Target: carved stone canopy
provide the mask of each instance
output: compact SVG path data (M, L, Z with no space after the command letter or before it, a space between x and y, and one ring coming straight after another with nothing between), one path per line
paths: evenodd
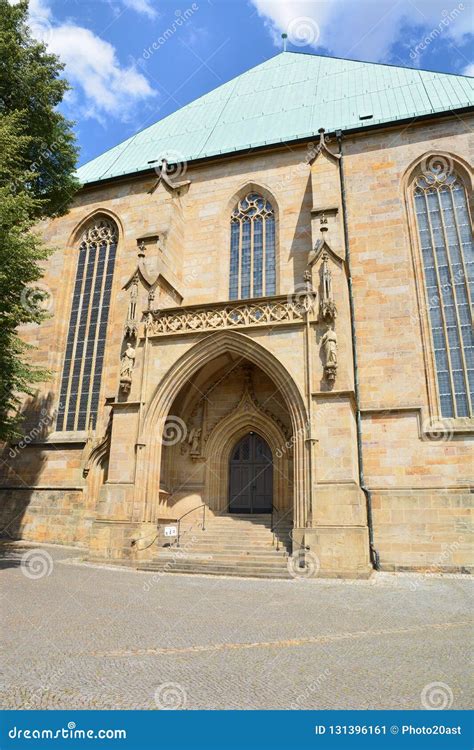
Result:
M309 164L313 164L318 157L321 153L325 153L329 157L338 161L341 159L341 155L333 152L329 149L327 145L327 141L325 137L325 129L321 127L318 131L319 135L319 142L315 149L313 158L309 160Z
M183 299L182 295L176 287L168 277L163 267L164 265L162 260L158 258L159 270L155 277L148 270L145 253L145 243L139 241L138 250L138 262L134 271L122 289L129 290L131 297L134 293L133 288L140 284L145 288L148 293L148 307L151 307L155 298L157 289L161 288L165 289L172 298L180 305ZM129 321L135 318L129 314L125 326L125 333L127 333L127 326Z
M182 189L189 186L191 184L191 180L181 180L177 179L181 166L181 172L184 173L183 166L184 162L177 162L177 166L176 170L171 169L166 158L162 158L160 164L158 180L149 192L153 193L158 187L162 183L173 193Z
M307 267L312 268L324 254L331 258L340 265L342 260L336 252L332 248L326 239L325 234L322 233L320 237L316 242L314 248L310 250L308 254Z

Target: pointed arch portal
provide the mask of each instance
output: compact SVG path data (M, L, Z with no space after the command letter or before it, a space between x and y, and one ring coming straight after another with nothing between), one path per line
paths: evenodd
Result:
M163 448L161 438L164 426L174 400L184 385L190 382L202 367L222 354L231 355L257 366L271 379L285 406L291 426L291 439L286 437L276 422L257 409L252 412L237 412L217 427L209 437L205 451L207 457L206 470L210 473L207 483L207 503L221 513L228 504L227 499L230 455L237 441L253 431L262 436L272 452L274 466L273 475L273 490L275 494L275 505L285 498L287 505L292 506L295 526L304 526L308 517L309 481L305 440L307 435L307 415L302 394L297 384L289 372L271 352L259 343L242 334L235 332L224 332L207 336L193 346L173 364L156 388L145 417L138 456L137 478L139 485L137 499L144 510L144 521L152 520L154 515L153 503L160 493L160 467ZM287 486L281 476L286 476L285 464L291 452L293 467L291 486Z

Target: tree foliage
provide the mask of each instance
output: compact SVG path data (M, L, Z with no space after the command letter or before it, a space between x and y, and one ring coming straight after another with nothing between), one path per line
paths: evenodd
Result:
M0 439L7 440L18 435L19 411L23 394L31 393L35 384L47 378L47 372L31 364L31 348L18 335L17 326L40 323L47 313L47 291L41 283L42 265L51 252L42 242L34 228L38 221L65 213L78 187L74 174L77 155L71 124L56 110L69 86L61 76L63 68L57 57L48 53L44 45L31 37L27 24L28 7L25 1L12 6L7 0L0 0Z

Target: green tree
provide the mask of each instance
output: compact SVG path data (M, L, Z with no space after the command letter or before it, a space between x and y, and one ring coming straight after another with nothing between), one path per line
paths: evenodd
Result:
M33 226L40 220L65 213L79 185L74 176L77 154L71 123L58 112L57 108L69 86L61 76L63 67L56 56L47 53L45 46L31 37L27 24L28 3L24 1L12 6L7 0L0 0L0 441L17 437L22 395L32 392L34 384L48 378L48 372L29 363L30 348L18 335L17 328L20 324L39 323L47 313L46 295L41 284L42 264L52 251L42 243Z

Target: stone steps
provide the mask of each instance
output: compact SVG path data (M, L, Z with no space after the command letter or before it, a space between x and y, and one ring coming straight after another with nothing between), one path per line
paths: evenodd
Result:
M230 552L233 554L244 554L246 555L256 553L266 555L273 555L276 550L277 545L265 544L244 546L237 543L234 540L232 544L227 545L222 543L206 544L181 544L180 547L172 546L164 548L160 548L160 554L168 552L173 552L180 551L184 553L201 553L211 554L212 552L221 553ZM279 548L279 552L287 552L288 545L280 541Z
M282 522L274 535L271 529L271 518L268 514L259 516L220 516L208 518L203 531L200 521L181 525L180 546L159 547L153 560L139 566L139 570L151 570L163 572L227 575L247 577L290 578L287 566L288 556L291 550L291 525L287 522Z
M203 531L199 529L181 533L180 540L189 539L194 538L197 542L201 541L204 542L209 541L213 542L220 539L228 541L238 538L239 542L247 542L252 543L262 541L271 543L273 538L273 533L269 531L265 533L257 532L253 534L249 532L224 532L220 533L214 530L210 531ZM288 538L290 534L283 534L279 533L277 538Z
M138 569L144 571L152 571L170 573L180 573L208 575L218 575L263 578L282 578L287 579L291 578L286 565L286 557L283 562L277 565L264 565L260 563L253 564L249 563L245 564L239 563L234 560L226 564L215 560L209 561L180 561L173 564L164 560L155 559L154 561L139 565Z
M166 552L162 551L159 556L160 560L192 561L207 560L217 560L225 562L235 560L242 562L261 562L265 564L280 564L281 560L289 558L286 550L280 550L278 553L273 550L251 550L245 551L237 549L233 550L219 549L221 550L184 550L181 548L175 549Z

